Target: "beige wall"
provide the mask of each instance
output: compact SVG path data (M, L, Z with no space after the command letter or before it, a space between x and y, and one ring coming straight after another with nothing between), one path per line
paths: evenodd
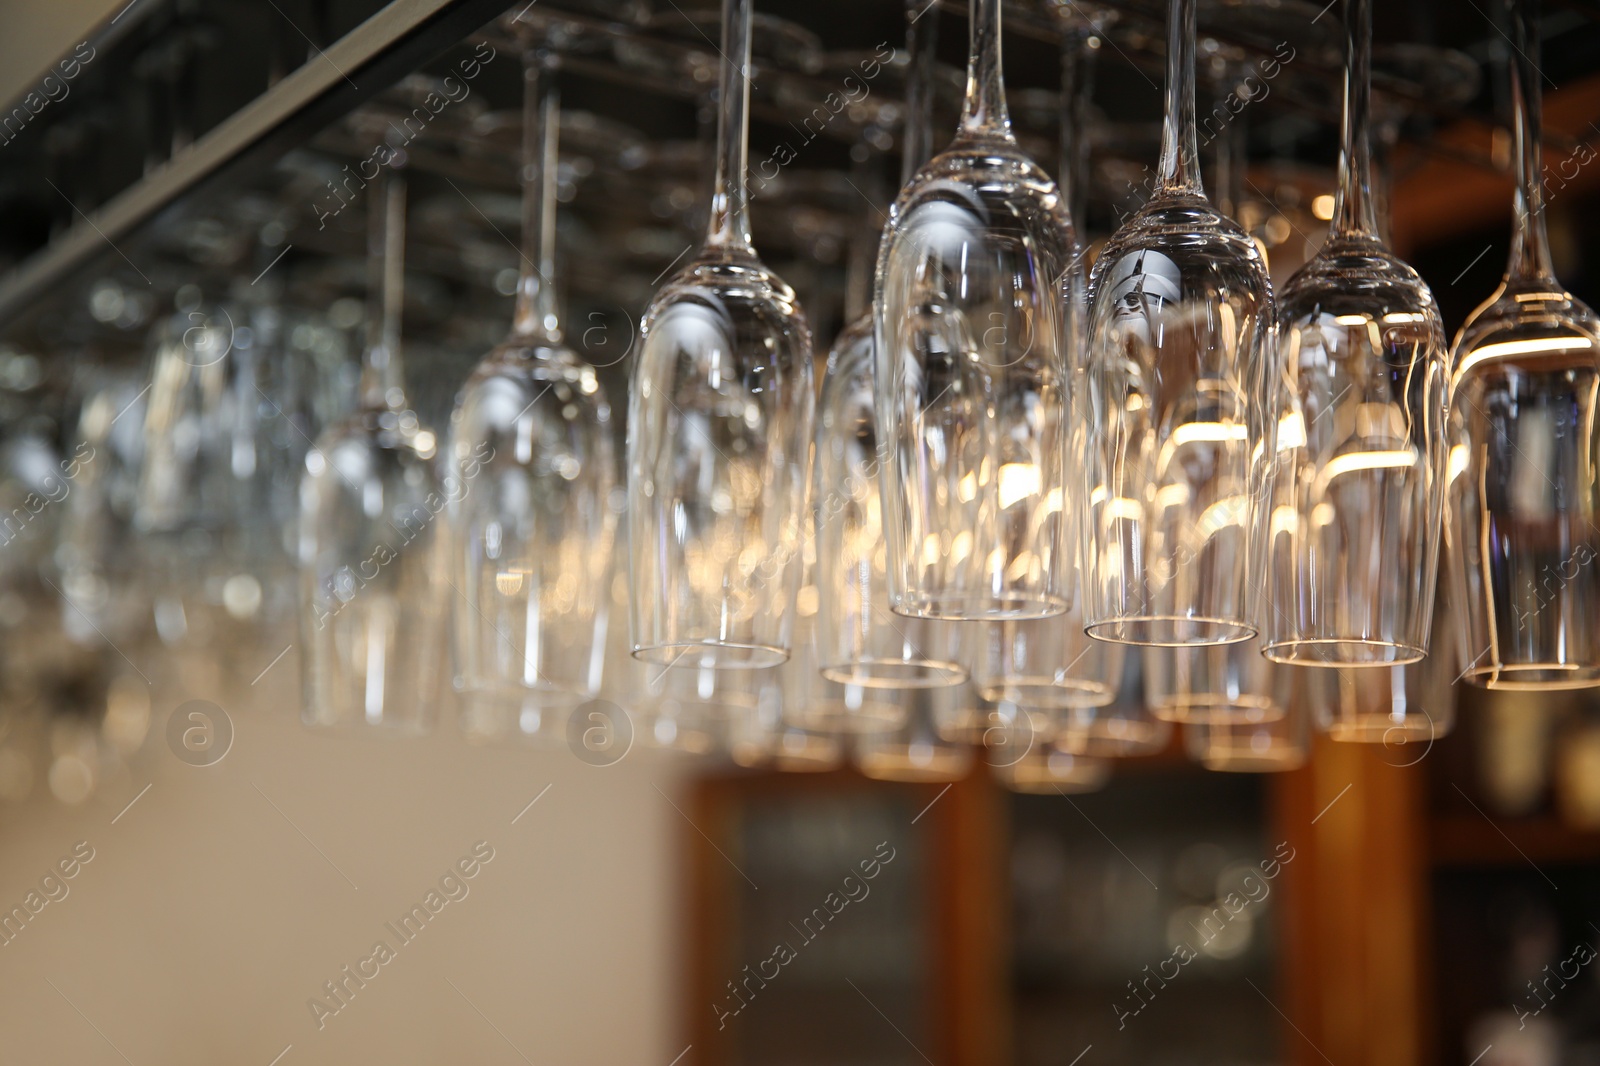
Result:
M0 911L10 912L82 840L95 855L13 941L0 947L0 1062L120 1063L119 1052L136 1066L267 1066L289 1044L281 1065L519 1063L518 1051L534 1063L668 1065L680 1051L671 995L676 964L676 846L688 829L669 802L686 766L674 758L636 750L611 768L586 765L566 750L538 752L470 747L447 730L422 742L311 734L295 719L296 654L290 653L229 714L237 730L231 751L214 767L191 767L171 754L162 730L175 701L158 697L149 738L128 772L78 809L45 800L0 810ZM386 930L481 840L495 851L459 901L446 903L430 924L319 1030L307 1002L344 966L368 956ZM513 825L513 818L548 784L553 787ZM113 824L146 783L152 787Z

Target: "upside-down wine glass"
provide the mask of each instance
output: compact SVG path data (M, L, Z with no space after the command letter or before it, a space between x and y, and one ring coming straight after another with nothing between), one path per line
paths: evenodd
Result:
M947 737L943 722L968 715L968 706L976 698L967 686L948 686L939 688L902 690L894 695L905 704L905 718L896 729L860 733L853 738L852 759L862 774L872 779L908 782L946 782L964 779L971 767L974 754L970 745Z
M717 168L708 237L702 253L657 294L644 318L628 423L628 485L634 655L649 661L728 668L768 668L787 659L801 565L800 544L805 524L815 398L809 325L790 287L760 263L750 242L745 175L752 0L724 0Z
M1092 269L1088 381L1091 443L1084 496L1088 510L1085 617L1091 634L1101 639L1161 647L1246 641L1258 631L1250 618L1261 576L1263 525L1257 501L1268 485L1275 412L1268 390L1272 304L1270 281L1256 244L1232 221L1215 210L1204 195L1196 146L1194 62L1196 0L1170 0L1166 107L1157 192L1110 239Z
M1455 721L1455 693L1452 682L1461 667L1459 661L1461 615L1451 609L1447 585L1439 591L1430 652L1423 660L1405 665L1318 670L1309 687L1317 726L1335 741L1382 745L1391 764L1408 765L1424 756L1434 740L1450 733Z
M1001 73L1001 0L970 0L971 35L966 100L954 143L920 170L892 206L879 254L875 300L879 437L889 457L882 481L883 517L892 609L909 616L964 619L1039 618L1062 613L1072 597L1066 526L1079 511L1066 479L1069 367L1076 362L1077 306L1063 297L1078 266L1073 228L1054 181L1020 151L1010 128Z
M1378 234L1369 143L1371 0L1345 0L1346 63L1339 182L1329 237L1317 255L1290 279L1279 299L1278 337L1288 387L1297 399L1279 425L1276 476L1292 484L1287 506L1272 510L1269 537L1269 594L1264 653L1277 661L1315 666L1382 666L1415 662L1427 654L1446 481L1446 346L1440 316L1430 290L1417 273L1387 250Z
M430 728L444 669L445 614L437 524L447 501L433 462L437 442L409 407L403 386L399 349L404 275L405 185L392 164L370 186L368 334L362 363L360 407L351 417L325 430L308 456L300 490L300 548L304 666L304 722L314 726L382 727L408 734Z
M610 405L594 369L564 345L554 291L556 161L559 120L558 91L549 57L531 50L524 56L523 201L522 259L511 334L485 358L462 388L452 417L450 437L452 560L454 652L463 726L470 737L535 736L559 731L562 717L597 691L614 524L609 498L615 483Z
M1290 705L1283 715L1269 721L1193 723L1185 726L1185 740L1189 755L1207 769L1215 771L1257 773L1284 772L1294 770L1304 765L1310 751L1310 732L1307 713L1301 705ZM1302 668L1279 665L1278 670L1291 671ZM1250 654L1260 657L1253 649Z
M1515 44L1507 66L1515 115L1516 215L1508 269L1497 291L1468 318L1455 340L1451 361L1448 548L1457 608L1467 619L1467 643L1462 650L1465 679L1486 687L1516 690L1565 689L1600 685L1600 566L1592 565L1600 551L1600 343L1600 319L1555 279L1545 221L1540 139L1539 43L1536 0L1512 0Z
M881 483L890 450L878 432L875 397L875 344L871 307L845 327L829 354L818 404L813 496L816 530L818 613L816 629L820 670L829 681L870 688L934 687L961 684L968 676L957 655L958 631L955 622L897 616L891 611ZM908 79L903 144L902 184L908 184L928 157L938 12L907 5Z

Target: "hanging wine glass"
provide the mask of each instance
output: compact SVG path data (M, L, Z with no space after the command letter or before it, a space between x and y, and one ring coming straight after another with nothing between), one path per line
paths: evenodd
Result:
M1294 671L1261 656L1258 639L1224 645L1146 648L1144 652L1145 695L1152 714L1167 721L1194 724L1260 724L1283 717L1293 702Z
M819 606L817 630L821 671L830 681L867 688L932 687L961 684L968 676L957 655L958 629L953 623L897 616L891 612L881 484L888 450L878 432L874 389L875 353L872 315L869 307L845 328L829 354L818 405L813 497L816 527ZM918 12L907 7L908 78L902 174L908 182L927 157L937 11Z
M1272 302L1270 283L1256 243L1205 199L1196 148L1194 58L1196 0L1172 0L1169 11L1166 113L1157 192L1110 239L1093 267L1088 380L1091 443L1087 486L1086 619L1091 635L1107 640L1163 647L1248 640L1257 632L1249 616L1260 577L1263 527L1256 505L1268 482L1274 412L1267 390Z
M708 239L700 255L658 294L645 316L629 414L629 507L635 655L650 661L750 668L776 665L787 658L795 595L800 577L799 542L805 524L814 396L810 331L792 290L761 263L750 244L745 180L751 0L724 0L718 166Z
M559 99L550 58L531 50L524 56L523 245L512 332L475 370L458 397L451 424L449 506L453 553L455 681L468 734L479 737L558 733L564 716L597 691L604 642L600 634L614 526L609 500L615 481L610 405L594 369L564 345L554 290L556 169Z
M855 765L865 776L879 780L910 782L948 782L963 779L972 767L973 753L969 745L948 739L941 728L942 720L958 716L975 697L964 685L931 689L910 689L896 694L906 705L906 719L897 729L862 733L854 738L852 755Z
M1105 706L1064 708L1055 713L1052 744L1063 751L1095 758L1120 758L1154 754L1165 750L1170 740L1172 723L1151 713L1145 692L1142 657L1127 656L1115 699Z
M414 734L430 727L443 672L444 601L437 521L444 506L444 489L433 466L436 438L419 424L406 399L400 359L405 219L405 182L390 165L370 185L370 273L368 338L363 357L360 410L324 432L308 456L301 486L300 545L306 724L318 726L373 726Z
M1425 755L1434 740L1451 732L1455 718L1454 681L1462 668L1460 650L1465 639L1465 622L1461 612L1453 610L1447 582L1436 595L1430 652L1423 660L1401 665L1320 670L1299 675L1311 683L1305 687L1316 726L1336 741L1381 744L1390 763L1405 766Z
M1207 769L1217 771L1259 773L1291 771L1304 765L1309 753L1310 733L1305 710L1298 706L1289 706L1285 714L1271 720L1254 722L1236 721L1192 723L1185 726L1185 740L1189 755ZM1294 671L1296 667L1278 667L1283 672Z
M780 666L733 676L741 683L748 679L755 687L755 704L752 713L733 715L727 723L729 753L735 763L751 767L764 766L787 772L820 772L838 768L843 763L844 751L841 735L831 727L808 725L809 704L816 688L823 683L815 670L814 659L800 654L797 641L796 656Z
M983 623L974 638L973 679L980 695L987 700L1010 700L1035 710L1103 706L1113 702L1122 678L1126 646L1091 638L1085 633L1081 612L1073 610L1051 619Z
M1271 611L1266 611L1265 655L1282 662L1333 667L1413 663L1426 653L1432 614L1447 459L1444 429L1447 380L1442 322L1431 292L1414 270L1394 256L1378 237L1368 130L1370 107L1370 0L1345 0L1347 56L1339 184L1329 238L1316 256L1290 279L1279 300L1278 325L1284 372L1297 403L1278 430L1276 476L1290 483L1288 506L1272 510L1269 561Z
M1470 316L1455 339L1451 364L1449 542L1457 607L1468 619L1465 678L1486 687L1527 690L1587 687L1600 684L1600 568L1590 564L1600 553L1600 475L1600 421L1595 418L1600 385L1600 319L1554 278L1544 213L1536 2L1512 0L1515 46L1508 67L1515 118L1517 191L1515 225L1507 273L1496 292Z
M967 619L1038 618L1061 613L1071 600L1065 528L1079 511L1066 482L1069 388L1080 309L1061 294L1075 290L1070 277L1079 270L1074 232L1056 185L1018 147L1010 128L1001 73L1001 0L972 0L967 94L956 139L903 189L891 211L879 254L875 307L879 432L889 462L883 476L883 519L892 609L909 616Z

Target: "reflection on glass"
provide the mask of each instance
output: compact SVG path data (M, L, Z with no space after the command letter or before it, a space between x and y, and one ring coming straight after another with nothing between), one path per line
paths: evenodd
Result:
M1600 424L1600 320L1554 278L1545 220L1540 139L1539 37L1532 2L1512 3L1515 43L1508 69L1515 114L1517 189L1510 263L1499 289L1469 317L1454 341L1451 370L1448 545L1457 605L1468 621L1464 677L1488 688L1534 690L1588 687L1600 684L1600 531L1595 519L1600 512Z

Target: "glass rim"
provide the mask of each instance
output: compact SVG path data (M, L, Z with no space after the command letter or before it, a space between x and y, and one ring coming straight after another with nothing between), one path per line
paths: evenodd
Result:
M1401 666L1419 663L1428 656L1427 648L1406 641L1353 637L1330 637L1318 638L1298 637L1278 640L1263 644L1261 652L1266 659L1279 664L1328 669L1359 669ZM1337 659L1319 658L1312 652L1313 648L1387 649L1394 653L1391 658Z

